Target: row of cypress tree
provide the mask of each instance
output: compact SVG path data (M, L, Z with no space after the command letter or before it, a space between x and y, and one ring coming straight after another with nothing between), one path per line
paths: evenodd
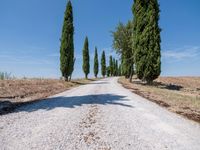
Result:
M121 75L121 67L118 66L118 60L115 60L111 55L110 57L109 66L106 66L106 56L105 51L103 51L101 57L101 74L104 78L107 74L108 77L113 76L117 76ZM83 50L83 64L82 69L83 67L83 71L85 74L85 78L87 79L90 72L90 63L89 48L89 44L88 37L86 37L85 40ZM94 62L94 68L93 66L94 76L97 78L99 71L99 67L98 52L97 47L95 47Z
M67 4L65 13L63 26L61 40L60 38L61 43L60 52L60 68L62 75L62 76L66 81L70 81L71 79L72 74L74 70L75 59L74 54L74 35L73 16L72 2L69 0ZM112 59L112 56L110 57L112 62L109 67L106 67L106 58L105 51L103 51L101 58L101 73L103 77L108 76L116 76L122 71L119 71L118 65L118 61L114 59ZM89 48L89 44L88 37L86 37L84 42L83 51L83 63L82 68L85 75L86 80L87 79L90 72L90 61ZM94 65L94 69L93 67L95 77L97 77L99 72L99 67L98 52L96 46L95 48Z
M82 68L85 75L86 80L88 77L89 72L90 74L90 60L89 45L88 37L86 37L85 40L83 50L83 64ZM95 47L94 63L94 69L93 67L94 75L97 78L99 71L99 67L98 52L97 47ZM106 58L105 51L102 52L101 61L101 73L104 78L106 74Z
M114 32L112 32L113 38L113 47L116 51L121 56L122 68L122 74L131 81L135 70L138 78L150 84L155 79L160 75L161 71L161 46L160 48L161 39L160 34L161 30L159 27L159 14L160 12L159 7L158 0L135 0L133 5L132 10L134 16L132 21L128 21L128 23L124 25L125 24L119 23L119 24Z
M109 62L109 66L107 68L107 75L108 77L113 76L120 76L121 74L121 65L118 65L118 60L117 60L111 56L110 55Z

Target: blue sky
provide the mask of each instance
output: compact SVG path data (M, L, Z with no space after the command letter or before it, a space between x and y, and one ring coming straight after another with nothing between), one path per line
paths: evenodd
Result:
M1 20L0 25L0 71L7 71L18 77L38 77L57 78L60 76L59 63L59 52L61 32L66 4L67 0L19 0L15 1L11 0L0 0L0 16ZM160 26L162 30L161 36L162 40L162 76L200 76L200 71L199 67L200 63L200 12L199 8L200 4L200 0L159 0L161 12L160 17ZM74 78L83 77L82 66L82 50L84 39L86 35L89 37L90 50L91 54L91 76L93 76L93 59L94 47L97 46L99 51L99 57L103 49L105 50L107 55L113 54L112 47L112 39L110 31L114 30L119 21L125 23L133 17L131 10L133 0L72 0L74 11L75 39L75 54L77 59L74 74Z

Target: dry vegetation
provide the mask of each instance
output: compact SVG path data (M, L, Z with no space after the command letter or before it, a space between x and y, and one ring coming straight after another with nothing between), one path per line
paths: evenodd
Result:
M135 78L133 79L132 83L128 83L130 82L124 78L120 78L119 81L123 86L129 89L133 92L142 96L166 108L171 111L182 115L190 119L200 122L200 77L161 77L155 81L151 86L145 84Z
M46 79L25 79L23 80L0 80L0 114L10 111L16 107L21 105L36 101L64 91L77 86L86 84L97 79L88 79L90 80L80 79L74 80L70 82L65 82L60 80Z

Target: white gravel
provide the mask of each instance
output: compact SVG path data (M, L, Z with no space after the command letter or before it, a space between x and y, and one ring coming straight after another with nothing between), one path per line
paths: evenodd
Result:
M27 150L31 149L48 150L52 150L56 149L61 150L138 150L161 150L165 149L174 150L200 150L200 125L194 122L181 117L166 110L149 101L134 94L117 83L117 78L108 78L85 85L54 96L46 100L18 108L14 113L0 116L0 150Z

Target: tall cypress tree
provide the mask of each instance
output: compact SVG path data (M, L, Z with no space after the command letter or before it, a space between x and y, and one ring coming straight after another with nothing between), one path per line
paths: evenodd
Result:
M134 45L135 55L136 71L138 78L149 83L150 83L160 75L161 70L160 66L161 66L160 56L161 58L160 49L160 44L161 40L160 35L160 31L161 31L158 24L159 18L159 5L157 0L145 0L143 1L139 0L135 0L135 2L133 6L134 22Z
M146 25L148 22L146 18L147 2L146 0L134 0L133 10L134 18L134 25L133 30L134 40L133 48L135 51L135 59L136 71L138 78L143 80L145 67L146 63L147 50L148 46L147 47L148 42L146 33L145 31Z
M73 17L73 11L71 1L68 1L65 13L63 26L62 33L61 41L60 52L60 69L62 74L62 78L63 76L67 82L68 81L70 76L72 75L74 63L74 34Z
M97 48L95 46L95 50L94 63L94 74L97 79L98 71L99 73L99 68L98 55Z
M110 76L113 76L113 59L111 55L109 61L109 65L110 69L109 67L110 71Z
M147 32L148 41L148 45L147 52L148 53L146 61L146 67L144 71L144 80L148 82L146 83L152 83L153 79L154 80L160 75L161 71L161 45L160 47L161 39L160 34L161 30L159 27L159 13L160 13L158 1L156 0L149 0L149 3L147 11L147 15L148 23L146 27L148 29L144 30Z
M105 51L103 51L101 59L101 68L102 76L105 77L106 73L106 60Z
M88 76L89 72L90 74L90 63L89 50L89 46L88 37L86 37L85 40L83 50L83 64L82 69L83 67L83 72L85 73L85 77L87 80Z

